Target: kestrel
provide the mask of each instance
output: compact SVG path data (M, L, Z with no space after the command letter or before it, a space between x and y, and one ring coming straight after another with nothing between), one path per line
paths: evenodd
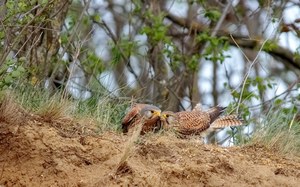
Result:
M132 129L137 125L141 123L143 123L142 125L142 129L141 134L144 134L148 132L153 131L160 129L160 118L161 110L157 107L152 105L146 104L139 104L137 103L133 105L125 116L122 121L122 125L123 133L126 133Z
M219 117L223 112L225 108L217 106L219 107L214 107L209 109L205 111L196 109L192 111L184 111L175 113L170 111L164 111L161 115L161 119L164 124L164 128L172 128L181 135L185 136L186 135L201 135L205 131L209 129L218 129L231 126L236 126L243 125L236 115L231 115Z

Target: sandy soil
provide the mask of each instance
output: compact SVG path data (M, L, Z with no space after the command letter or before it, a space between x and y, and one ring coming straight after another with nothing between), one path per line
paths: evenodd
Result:
M300 165L299 158L294 158L281 156L270 150L258 145L224 148L212 145L204 145L195 140L182 140L166 134L154 134L141 137L135 143L125 163L120 167L119 162L124 152L125 146L130 137L114 132L106 132L100 135L93 133L93 129L87 126L88 124L76 122L69 118L54 120L18 111L11 112L3 111L3 106L0 115L0 186L83 186L206 186L300 186Z

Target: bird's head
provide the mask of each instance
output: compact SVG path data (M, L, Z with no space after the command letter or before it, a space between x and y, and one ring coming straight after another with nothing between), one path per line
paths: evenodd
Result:
M142 117L144 117L146 119L152 119L158 117L160 117L161 113L161 111L158 107L150 105L148 105L141 109L140 113Z
M164 128L174 127L178 122L178 121L177 117L175 113L171 111L164 111L163 113L162 111L160 118L163 123Z

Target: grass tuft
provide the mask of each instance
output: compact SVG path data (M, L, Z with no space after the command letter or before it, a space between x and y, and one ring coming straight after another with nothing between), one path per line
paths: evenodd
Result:
M96 131L100 133L108 130L117 131L121 128L121 121L125 114L126 108L130 105L130 101L124 101L113 99L103 94L94 95L90 98L85 100L77 100L70 98L61 98L62 94L59 92L53 95L51 95L45 90L28 86L26 87L22 87L14 90L16 96L16 100L29 111L36 114L42 118L47 122L62 121L69 121L72 119L80 122L86 124L91 123L96 124Z
M72 115L75 111L75 109L71 102L69 100L63 99L56 95L53 95L47 102L43 102L40 107L36 112L39 116L43 118L45 122L64 121L70 119Z
M23 108L18 104L15 98L15 95L10 92L1 92L0 97L0 122L5 122L11 124L15 123L17 124L21 124L23 120L24 123L24 117L25 117Z
M264 145L270 149L273 149L277 151L282 154L295 155L300 155L300 121L295 120L295 113L293 110L277 109L273 109L266 117L262 123L260 128L254 133L251 143Z

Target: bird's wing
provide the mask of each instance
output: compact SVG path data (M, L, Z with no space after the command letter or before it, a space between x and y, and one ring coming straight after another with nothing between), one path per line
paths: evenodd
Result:
M208 113L200 111L193 111L187 112L189 111L185 111L183 112L179 112L175 114L178 116L179 122L178 131L182 133L183 134L189 135L190 134L198 134L208 128L210 124L210 117Z
M138 117L139 119L138 115L142 108L146 106L146 104L134 104L129 110L125 116L124 117L122 121L122 128L124 133L128 131L128 126L130 126L133 122L137 120Z
M187 128L194 129L208 128L208 127L210 123L210 118L208 113L200 111L189 111L191 112L186 111L184 112L178 112L177 114L179 118L180 126L183 126Z

